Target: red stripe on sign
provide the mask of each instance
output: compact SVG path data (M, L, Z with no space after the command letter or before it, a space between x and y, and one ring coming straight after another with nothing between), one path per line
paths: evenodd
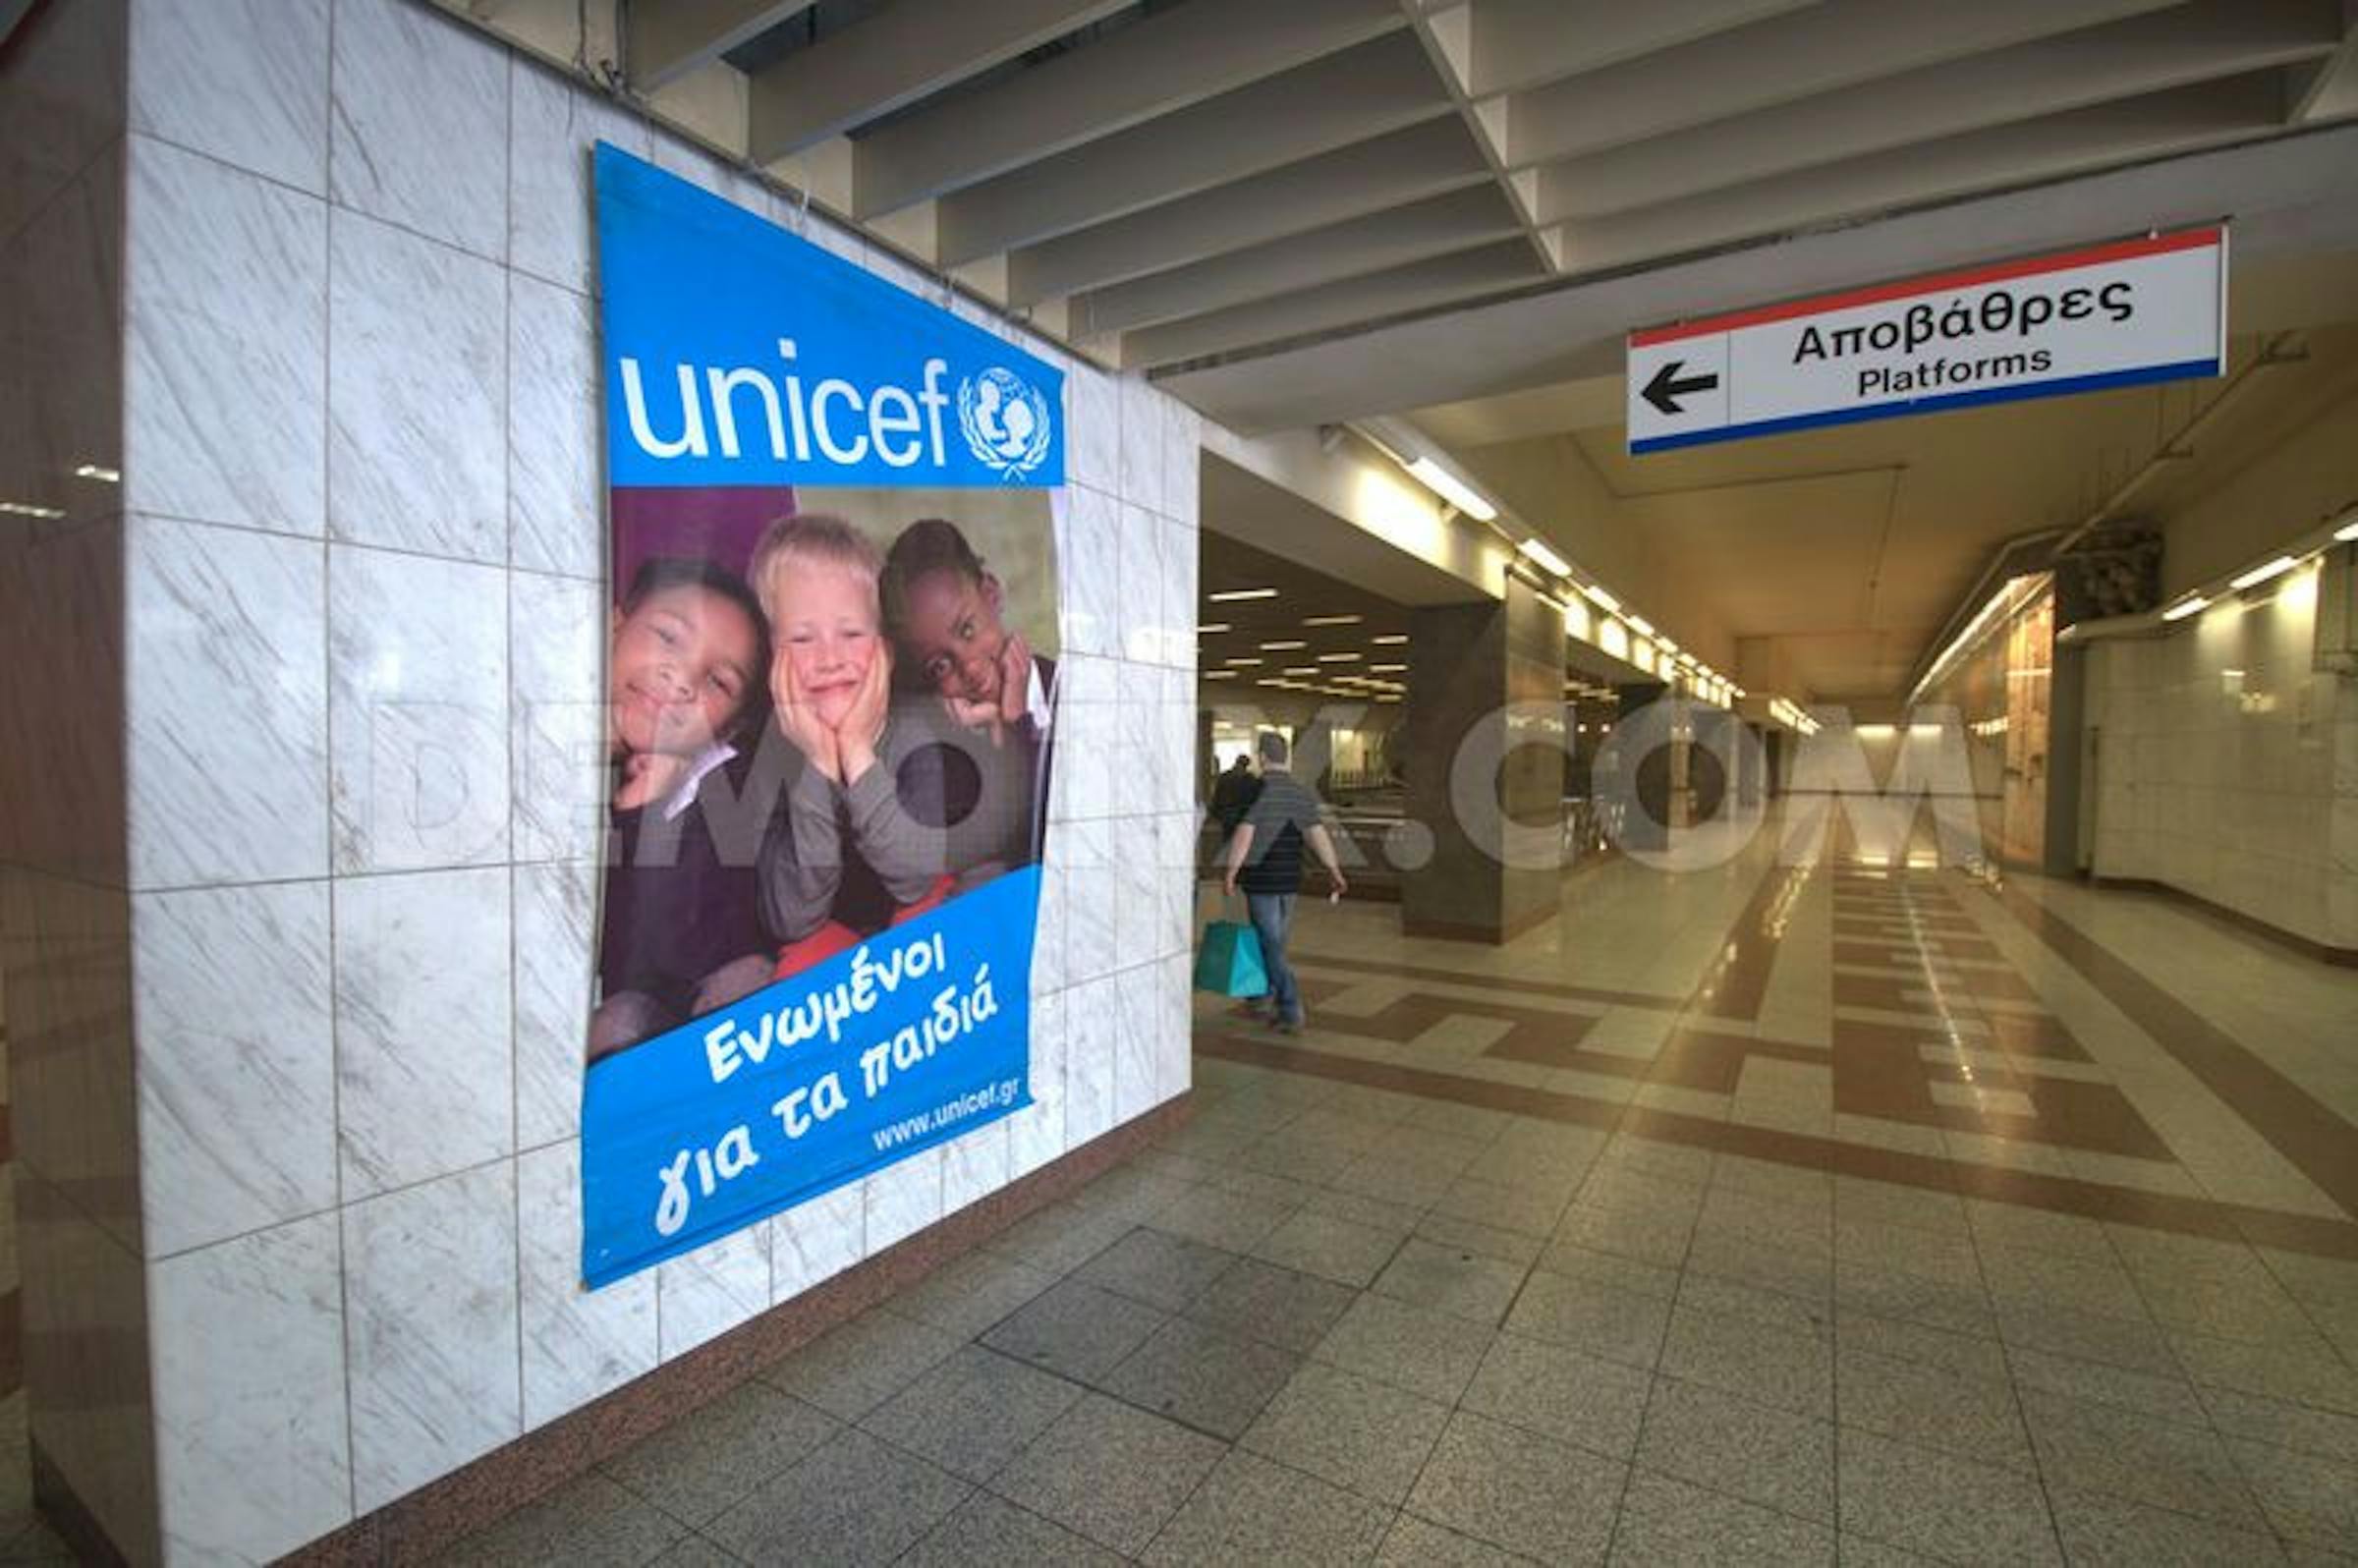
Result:
M2098 247L2081 251L1964 269L1732 312L1678 324L1630 332L1627 346L1634 348L1932 293L2106 262L2215 246L2222 239L2223 228L2217 226Z

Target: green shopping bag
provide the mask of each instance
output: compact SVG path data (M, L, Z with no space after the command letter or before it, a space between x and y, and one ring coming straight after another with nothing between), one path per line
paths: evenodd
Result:
M1206 926L1197 962L1194 982L1197 989L1228 997L1257 997L1268 990L1267 975L1258 931L1248 923L1216 920Z

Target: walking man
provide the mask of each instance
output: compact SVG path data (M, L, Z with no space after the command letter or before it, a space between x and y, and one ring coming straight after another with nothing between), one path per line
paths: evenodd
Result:
M1270 983L1268 1021L1287 1034L1298 1032L1305 1019L1297 980L1284 954L1302 875L1304 843L1308 844L1327 873L1338 898L1347 886L1329 832L1320 820L1318 801L1288 772L1289 747L1283 735L1266 730L1257 738L1263 786L1231 837L1226 858L1225 891L1232 895L1242 886L1250 919L1259 935Z

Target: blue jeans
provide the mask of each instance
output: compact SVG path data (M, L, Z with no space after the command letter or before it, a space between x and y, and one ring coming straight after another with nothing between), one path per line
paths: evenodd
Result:
M1285 948L1296 902L1296 894L1246 893L1248 916L1260 938L1270 987L1268 994L1271 1007L1279 1020L1299 1024L1303 1019L1303 1009L1296 979L1285 957Z

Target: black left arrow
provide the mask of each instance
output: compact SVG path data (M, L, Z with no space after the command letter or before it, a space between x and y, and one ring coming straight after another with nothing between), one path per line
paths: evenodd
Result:
M1676 378L1684 361L1670 361L1661 365L1642 390L1641 395L1660 413L1666 416L1675 416L1685 411L1675 400L1679 396L1713 389L1719 384L1719 376L1714 373L1680 379Z

